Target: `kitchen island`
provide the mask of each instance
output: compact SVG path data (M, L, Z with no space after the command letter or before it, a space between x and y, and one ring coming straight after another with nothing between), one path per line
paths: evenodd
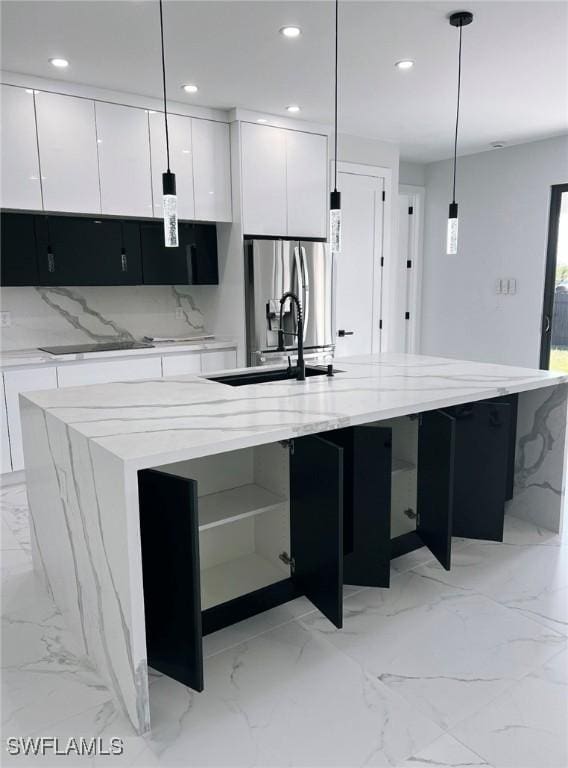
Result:
M400 444L409 443L418 461L417 509L412 530L398 538L427 544L446 567L450 567L451 533L498 540L500 520L486 519L487 533L475 517L460 517L460 487L483 465L487 475L473 478L474 486L490 493L491 502L507 499L507 512L558 532L563 511L567 392L566 376L542 371L413 355L390 354L337 360L337 374L235 387L197 375L52 390L20 395L34 565L85 653L103 676L135 728L141 733L149 730L148 662L199 690L203 662L196 644L180 671L180 646L171 659L159 643L201 639L201 615L207 632L299 594L304 594L340 627L342 582L388 586L374 571L366 539L390 557L390 476L395 497L395 474L413 464L394 455L400 423ZM344 519L343 493L358 498ZM514 477L506 478L514 457ZM171 616L172 606L177 606L181 617ZM477 450L482 439L491 449ZM477 517L486 517L485 504Z

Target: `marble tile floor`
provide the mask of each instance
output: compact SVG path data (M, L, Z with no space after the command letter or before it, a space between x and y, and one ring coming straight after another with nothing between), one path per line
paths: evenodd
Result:
M1 765L116 766L143 768L155 766L398 766L408 768L446 766L488 766L494 768L568 768L568 542L520 520L507 517L505 544L455 540L452 572L445 572L424 549L393 561L391 590L346 589L344 630L338 632L303 598L205 638L206 692L197 694L164 676L150 673L152 734L140 738L117 711L101 678L76 652L61 615L32 572L25 486L17 485L1 489L2 726ZM6 739L11 736L85 737L123 738L125 751L121 756L73 757L7 755Z

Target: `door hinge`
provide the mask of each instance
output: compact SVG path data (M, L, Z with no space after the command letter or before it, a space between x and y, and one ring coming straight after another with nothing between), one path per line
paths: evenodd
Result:
M290 567L292 573L296 572L295 571L295 559L288 554L285 550L278 555L279 558L282 562Z
M411 215L413 214L413 206L409 206L408 210L408 214Z
M407 260L407 264L406 262L407 269L413 268L412 267L412 262L411 260Z
M382 194L382 201L385 201L386 199L386 193L383 189Z
M410 319L410 314L409 312L405 312L405 319L408 320Z
M380 266L383 267L384 265L384 257L381 257L380 262Z

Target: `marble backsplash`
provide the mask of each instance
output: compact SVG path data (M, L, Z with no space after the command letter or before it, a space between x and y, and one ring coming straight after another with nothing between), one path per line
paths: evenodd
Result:
M8 350L35 348L39 346L106 341L138 340L145 336L179 336L213 331L214 319L211 315L215 302L216 286L115 286L109 287L43 287L1 288L0 293L1 311L10 313L11 326L1 328L1 349Z

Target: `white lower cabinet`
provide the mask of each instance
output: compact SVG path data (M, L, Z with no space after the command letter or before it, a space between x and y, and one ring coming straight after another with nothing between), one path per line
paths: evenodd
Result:
M6 407L4 385L3 376L2 378L2 383L0 409L0 447L1 451L0 456L0 473L12 472L12 464L11 459Z
M236 368L236 350L232 349L225 350L207 351L202 353L201 358L201 369L203 373L212 372Z
M161 378L162 374L161 358L159 356L144 358L133 358L126 359L70 364L58 367L58 378L60 387L77 386L92 384L137 380L138 379Z
M162 371L164 377L173 376L180 374L197 374L201 373L201 353L192 353L188 354L178 354L162 356Z
M4 380L7 416L12 464L12 471L24 469L24 463L19 404L19 394L23 392L57 388L57 373L54 367L37 368L7 371L4 374Z

